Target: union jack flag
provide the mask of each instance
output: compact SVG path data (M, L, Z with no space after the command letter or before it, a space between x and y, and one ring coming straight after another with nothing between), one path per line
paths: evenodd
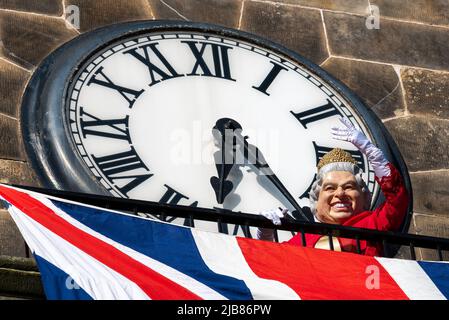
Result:
M362 256L354 254L300 247L284 243L276 243L230 236L223 234L203 231L69 201L0 184L0 195L31 250L39 268L45 293L48 299L175 299L179 300L202 299L230 299L234 300L267 299L447 299L449 295L449 264L442 262L423 262Z

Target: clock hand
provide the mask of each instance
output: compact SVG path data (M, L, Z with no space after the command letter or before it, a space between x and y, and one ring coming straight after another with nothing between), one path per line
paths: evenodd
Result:
M252 145L247 142L247 136L243 137L241 134L241 126L234 120L230 120L231 122L229 124L230 128L236 130L235 133L236 142L240 149L244 157L248 164L252 165L265 175L282 194L292 205L299 214L302 219L306 221L310 221L304 213L302 209L291 194L285 187L280 180L272 170L266 161L261 152L256 146Z
M230 128L231 119L223 118L218 120L213 128L213 133L215 140L219 146L220 150L214 153L214 157L218 174L218 177L211 177L210 182L216 194L217 201L220 205L223 203L225 198L232 190L234 186L232 182L226 179L235 163L235 144L234 129Z

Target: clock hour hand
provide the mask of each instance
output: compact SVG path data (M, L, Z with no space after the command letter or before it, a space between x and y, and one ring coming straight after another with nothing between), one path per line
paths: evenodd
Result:
M246 160L246 164L251 165L255 167L268 178L271 182L291 204L297 212L299 217L305 221L310 221L294 198L282 183L280 180L272 170L269 165L266 161L261 152L257 147L248 143L247 138L241 135L241 127L236 121L232 120L234 123L230 124L231 127L238 128L235 135L237 145L240 149L240 151L243 155L244 159Z
M214 156L218 177L215 176L211 177L210 182L215 192L218 204L222 204L225 198L232 190L234 186L232 182L226 179L235 163L235 153L236 141L234 132L235 128L231 126L233 120L226 118L222 118L217 121L212 131L215 141L219 148L219 150L214 153Z

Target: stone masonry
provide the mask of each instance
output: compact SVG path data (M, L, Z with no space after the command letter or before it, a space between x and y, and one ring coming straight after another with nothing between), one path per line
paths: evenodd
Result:
M174 19L213 23L257 34L279 43L297 52L324 68L354 91L383 121L398 145L410 172L414 193L414 213L409 232L449 238L449 1L365 0L112 0L0 0L0 182L39 185L27 161L19 127L21 99L28 80L41 60L55 48L84 32L106 25L124 21L151 19ZM24 256L26 251L20 236L7 212L3 210L0 214L0 255ZM80 17L79 29L65 22L73 5L79 7ZM367 28L367 18L378 7L380 15L379 29ZM435 259L433 254L423 250L418 252L418 258Z

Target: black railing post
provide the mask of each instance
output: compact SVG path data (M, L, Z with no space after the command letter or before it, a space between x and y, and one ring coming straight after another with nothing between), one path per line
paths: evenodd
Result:
M307 247L307 245L305 233L303 228L300 228L301 236L302 245L303 247Z
M223 226L220 218L217 219L218 231L220 233L224 233Z
M383 256L388 257L389 257L389 251L387 241L384 239L382 239L383 252Z
M188 222L188 226L193 228L195 227L193 215L189 215L188 219L185 220Z
M440 245L437 245L437 249L439 261L443 261L443 256L442 251Z
M334 247L332 233L330 230L328 233L328 237L330 250L334 251Z
M410 242L410 251L412 260L416 260L416 257L414 243L412 242Z
M243 225L243 229L245 237L248 238L252 238L252 236L250 232L250 227L249 229L248 221L245 221L245 224Z
M274 241L277 243L279 243L279 239L278 232L275 228L274 231Z
M25 256L26 258L30 258L30 251L29 247L25 241L24 240L25 250Z
M358 254L359 254L363 253L361 251L361 245L360 240L358 236L356 236L356 249Z

